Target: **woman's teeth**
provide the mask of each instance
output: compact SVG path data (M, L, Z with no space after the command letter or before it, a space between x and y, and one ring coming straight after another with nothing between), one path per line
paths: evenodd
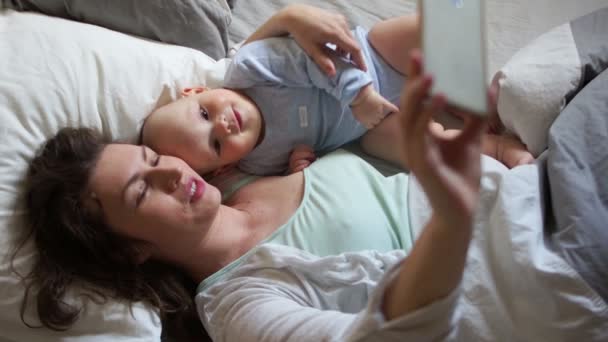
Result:
M197 187L196 182L192 182L191 188L190 191L190 197L194 196L195 192L196 194Z

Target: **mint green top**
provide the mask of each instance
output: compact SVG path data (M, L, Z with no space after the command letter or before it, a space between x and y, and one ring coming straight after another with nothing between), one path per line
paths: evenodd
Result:
M407 190L408 176L403 172L386 178L372 166L356 155L344 150L338 150L319 159L304 171L304 193L302 201L292 217L259 245L270 243L291 246L321 257L330 255L367 250L376 250L382 252L400 249L409 252L413 242L413 236L410 228L407 203ZM206 279L199 286L199 290L218 280L222 275L240 265L242 261L252 250Z

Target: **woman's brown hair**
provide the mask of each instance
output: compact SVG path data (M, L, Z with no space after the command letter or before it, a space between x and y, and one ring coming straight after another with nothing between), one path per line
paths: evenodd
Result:
M195 284L176 268L153 260L147 261L141 264L137 262L137 252L130 240L115 233L105 224L103 216L99 211L88 210L86 191L90 176L105 146L112 142L96 131L88 128L64 128L45 143L31 162L26 180L25 200L29 230L26 239L33 238L38 254L32 269L23 279L26 283L24 300L21 307L21 319L27 326L34 327L23 319L26 307L34 292L39 318L43 326L55 330L66 330L77 320L82 308L74 304L69 304L64 300L67 290L74 285L83 286L87 297L98 302L104 302L111 298L126 300L130 303L144 301L157 308L164 325L163 336L167 327L174 327L177 332L183 333L187 331L204 336L204 329L196 317L196 310L193 300ZM12 255L14 259L19 249Z

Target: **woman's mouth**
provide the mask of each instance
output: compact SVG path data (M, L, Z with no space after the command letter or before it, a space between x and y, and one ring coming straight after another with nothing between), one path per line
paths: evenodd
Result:
M204 181L198 180L193 178L189 183L188 189L189 193L189 203L193 203L199 200L203 195L204 194L206 185Z

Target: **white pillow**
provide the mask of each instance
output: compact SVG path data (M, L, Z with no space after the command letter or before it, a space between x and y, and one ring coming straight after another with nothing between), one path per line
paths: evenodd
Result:
M566 103L566 95L576 87L580 79L581 73L581 64L569 23L557 27L542 35L516 53L496 74L493 81L498 83L499 91L498 104L498 113L507 130L519 137L533 155L537 156L546 149L549 128Z
M597 10L554 28L530 43L513 56L509 61L496 75L493 80L499 85L498 112L507 129L517 134L535 156L547 148L549 128L567 103L590 81L608 67L608 43L605 38L608 31L608 7Z
M132 316L124 303L111 302L105 305L87 304L83 317L68 331L59 333L44 329L29 329L20 320L19 309L23 296L23 289L9 268L10 253L19 234L24 228L22 224L23 208L18 199L22 182L29 161L42 143L60 128L67 125L96 127L113 137L135 141L141 121L153 108L174 98L182 87L200 84L218 87L225 71L226 61L216 62L199 51L139 39L95 26L40 15L0 10L0 231L0 340L19 341L159 341L161 328L157 313L142 304L135 305ZM19 270L26 273L36 252L30 242L23 248L16 261ZM34 303L30 302L26 317L29 323L38 324Z

